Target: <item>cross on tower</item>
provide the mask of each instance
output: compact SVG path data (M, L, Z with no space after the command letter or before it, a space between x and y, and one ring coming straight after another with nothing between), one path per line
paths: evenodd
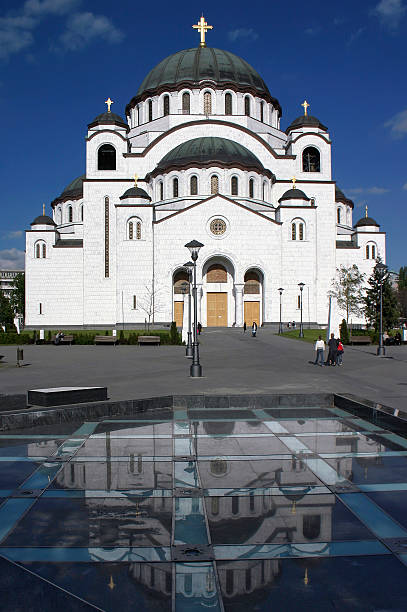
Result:
M113 103L114 103L110 98L110 97L105 101L105 105L106 103L108 107L108 112L111 112L110 108Z
M134 187L137 188L138 176L136 173L134 176Z
M294 190L296 187L295 182L296 184L296 179L294 176L292 179L293 187Z
M366 204L365 209L365 216L367 219L368 215L368 207Z
M310 105L309 104L306 100L305 100L301 106L304 108L304 116L307 116L307 110Z
M43 216L45 216L45 204L43 204Z
M205 36L206 32L211 29L213 29L213 26L207 24L205 20L203 15L202 15L197 25L193 25L192 27L200 32L201 39L200 46L202 47L206 47Z

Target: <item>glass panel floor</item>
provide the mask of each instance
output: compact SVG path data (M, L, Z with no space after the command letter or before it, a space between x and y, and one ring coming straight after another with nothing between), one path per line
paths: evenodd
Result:
M0 591L3 610L55 611L59 605L65 610L141 611L192 611L210 608L216 611L256 611L406 611L407 601L407 439L339 409L316 406L312 408L244 409L176 409L162 413L143 413L133 418L77 423L0 434Z

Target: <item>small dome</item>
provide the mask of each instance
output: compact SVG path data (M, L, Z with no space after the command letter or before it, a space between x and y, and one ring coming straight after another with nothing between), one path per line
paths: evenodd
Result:
M54 199L50 206L54 206L60 202L71 200L79 199L83 197L83 183L86 177L86 174L80 176L75 179L65 187L60 196Z
M139 198L146 199L151 202L151 198L147 193L147 192L142 189L138 187L133 186L127 190L126 191L120 198L120 200L123 200L129 198Z
M88 126L88 130L89 129L98 125L118 125L125 128L129 131L129 127L127 123L123 118L116 114L112 112L104 112L96 117Z
M294 199L310 201L310 200L303 191L297 188L292 188L285 192L282 197L278 200L279 203L286 200L290 200Z
M339 187L335 186L335 201L337 202L341 202L349 206L353 209L354 205L353 201L346 197Z
M36 225L47 225L54 226L55 228L56 225L52 218L46 215L43 215L36 217L32 223L31 222L31 226Z
M354 227L358 227L371 226L380 227L380 226L373 218L369 217L362 217L354 226Z
M319 119L311 115L302 115L294 120L288 127L286 130L287 135L290 131L304 127L311 127L320 129L324 131L328 131L328 128L321 123Z
M203 166L208 167L216 165L231 167L240 167L245 170L256 170L266 174L266 171L259 159L250 151L245 147L238 143L224 138L214 137L201 137L187 141L176 147L166 154L157 165L156 171L165 171L170 168L181 168L195 166L201 167Z

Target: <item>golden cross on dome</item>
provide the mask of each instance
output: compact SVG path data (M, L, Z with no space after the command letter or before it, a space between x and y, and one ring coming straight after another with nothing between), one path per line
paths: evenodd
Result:
M307 116L307 110L310 105L306 100L305 100L301 106L304 108L304 116Z
M366 204L365 209L365 216L367 219L368 215L368 207Z
M292 188L295 189L296 187L296 185L295 184L297 179L294 177L290 180L292 180L293 186Z
M136 173L134 176L134 187L137 188L138 176Z
M211 29L213 29L213 26L207 24L203 15L202 15L197 25L193 25L192 27L200 32L201 39L200 46L202 47L206 47L205 36L206 32Z
M45 216L45 204L43 204L43 216Z
M105 105L106 103L108 107L108 112L111 112L111 108L110 110L111 105L114 103L110 98L110 97L105 101Z

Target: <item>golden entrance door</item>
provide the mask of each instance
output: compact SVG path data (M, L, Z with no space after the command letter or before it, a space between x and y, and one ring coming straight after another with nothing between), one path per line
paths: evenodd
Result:
M207 327L213 327L218 326L223 327L227 327L227 293L210 292L212 293L207 293Z
M260 326L260 302L256 301L245 301L244 304L244 319L248 327L250 327L254 321Z
M174 320L178 328L183 326L183 308L184 304L183 301L174 301Z

